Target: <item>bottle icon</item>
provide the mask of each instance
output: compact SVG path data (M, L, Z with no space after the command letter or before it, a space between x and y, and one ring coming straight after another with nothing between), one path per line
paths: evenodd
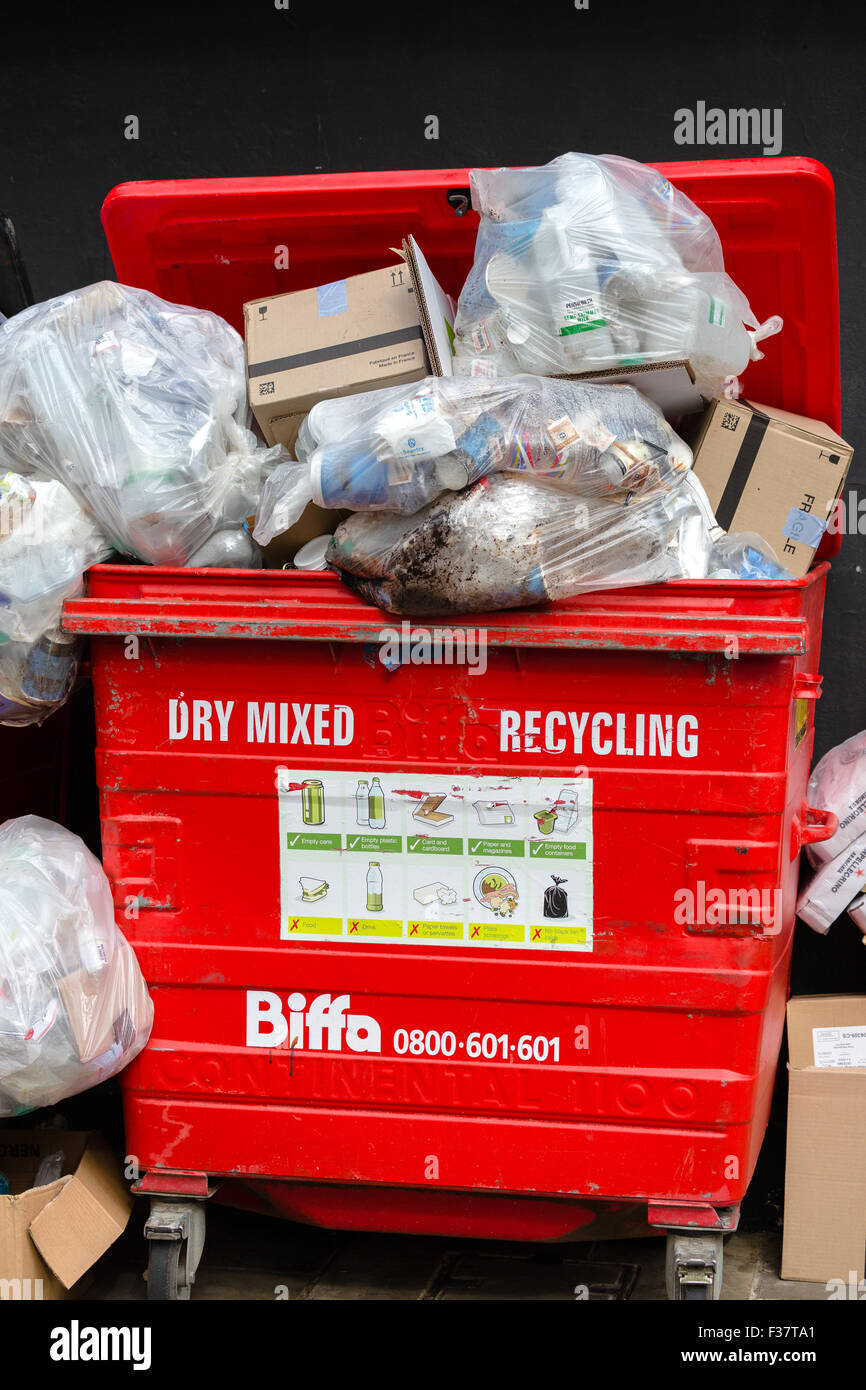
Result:
M369 824L370 815L369 796L369 788L367 780L359 780L358 786L356 792L356 823L360 826L364 826Z
M366 878L367 890L367 912L381 912L383 907L383 882L381 870L378 861L370 861Z
M371 829L382 829L386 826L385 797L378 776L374 776L369 789L369 825Z
M302 800L302 815L304 823L308 825L320 825L324 823L325 817L325 805L323 781L316 779L304 781L301 786Z

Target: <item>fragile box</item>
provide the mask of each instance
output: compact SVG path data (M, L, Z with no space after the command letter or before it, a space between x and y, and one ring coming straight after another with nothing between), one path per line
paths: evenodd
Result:
M413 237L403 243L404 262L314 288L253 301L244 305L247 374L250 406L268 444L281 444L292 450L302 421L316 401L415 382L427 376L449 374L453 335L453 305L435 279Z
M746 402L715 399L709 403L694 445L694 471L705 490L719 523L728 532L754 532L771 545L779 560L796 578L807 573L839 498L852 457L853 449L826 424L775 408Z
M863 1279L866 1256L866 996L823 995L795 997L788 1002L789 1084L787 1151L782 1268L782 1278L825 1283L841 1281L836 1287L855 1287Z
M122 1177L117 1160L97 1133L50 1130L0 1129L0 1172L6 1178L10 1191L0 1195L0 1300L54 1300L62 1298L125 1230L134 1200ZM63 1156L60 1178L36 1188L32 1184L43 1161L60 1150Z

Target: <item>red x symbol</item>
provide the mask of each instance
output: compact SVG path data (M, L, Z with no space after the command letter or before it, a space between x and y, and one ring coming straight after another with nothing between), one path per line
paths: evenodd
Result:
M477 926L472 928L471 937L470 939L475 939L479 937L480 927Z
M532 940L534 941L539 940L540 942L540 937L541 929L533 929Z
M350 922L350 934L357 933L359 924L358 921Z
M291 920L290 931L294 930L299 929L299 919L295 918Z
M410 936L418 934L418 924L415 924L410 927Z

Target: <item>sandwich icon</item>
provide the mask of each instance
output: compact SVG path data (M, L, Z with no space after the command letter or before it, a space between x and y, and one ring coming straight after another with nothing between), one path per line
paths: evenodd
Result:
M324 897L327 893L329 886L326 880L310 877L301 877L299 880L302 900L306 902L316 901Z

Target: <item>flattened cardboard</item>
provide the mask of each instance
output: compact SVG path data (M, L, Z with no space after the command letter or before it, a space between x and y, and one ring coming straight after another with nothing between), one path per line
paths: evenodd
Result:
M837 1278L847 1284L852 1271L858 1281L863 1279L866 1262L866 1068L814 1067L813 1029L866 1025L866 996L827 996L794 997L788 1003L789 1077L788 1134L782 1268L782 1278L826 1283Z
M414 237L410 237L401 244L416 294L419 315L432 375L443 376L452 375L455 307L452 300L443 290L434 276Z
M615 367L596 373L583 373L567 379L607 385L625 385L633 387L658 407L668 420L695 414L704 408L705 403L696 386L690 364L684 360Z
M0 1130L0 1167L9 1180L11 1193L0 1196L0 1298L10 1297L9 1283L30 1280L30 1297L59 1300L125 1230L134 1200L122 1178L117 1162L98 1134L51 1130ZM30 1186L42 1160L59 1149L64 1151L64 1175L55 1181L38 1189Z
M99 977L80 970L60 979L58 988L76 1044L81 1062L87 1063L106 1052L113 1046L115 1039L113 1026L109 1023L101 1034L95 1032L94 1023L99 1008L100 1000L104 998L104 983Z
M719 523L725 530L755 532L770 544L782 564L798 578L808 571L845 480L854 450L828 425L775 408L744 401L713 400L709 403L694 450L694 472L705 489Z

